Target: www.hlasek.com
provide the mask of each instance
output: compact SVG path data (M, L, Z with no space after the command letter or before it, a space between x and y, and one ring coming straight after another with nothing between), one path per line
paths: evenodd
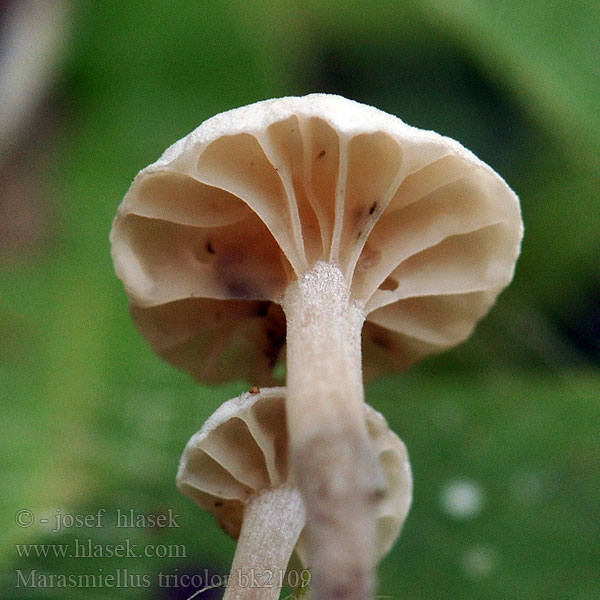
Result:
M263 570L248 569L238 570L230 575L209 574L207 570L202 573L192 574L174 572L168 573L159 572L156 576L156 582L160 588L196 588L197 593L211 589L233 585L243 588L282 588L288 586L294 588L306 588L310 582L311 574L307 568L301 571L291 570ZM45 573L35 569L28 571L17 569L15 587L24 588L148 588L153 584L150 574L132 572L125 568L120 568L107 573L101 568L94 573L79 574Z
M133 543L128 538L118 543L96 543L90 538L75 538L72 543L64 544L15 544L16 552L19 558L144 558L187 558L186 547L182 544L153 544L141 545Z

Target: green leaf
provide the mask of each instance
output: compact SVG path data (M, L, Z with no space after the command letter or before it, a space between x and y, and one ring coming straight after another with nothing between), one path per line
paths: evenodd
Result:
M421 0L424 16L468 50L473 60L487 69L488 74L511 91L516 101L550 133L560 139L577 163L600 165L600 53L598 49L598 32L600 28L600 11L598 3L581 0L570 2L547 0L532 2L519 2L511 0Z

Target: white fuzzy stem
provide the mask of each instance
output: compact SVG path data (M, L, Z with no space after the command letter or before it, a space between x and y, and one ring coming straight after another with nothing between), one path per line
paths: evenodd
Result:
M319 262L306 274L288 287L283 303L287 321L287 390L286 403L292 465L306 506L313 597L323 600L364 600L372 596L375 559L375 518L376 498L383 485L383 476L368 438L363 409L364 396L361 363L361 331L365 316L364 307L351 300L349 287L339 267L335 264Z
M292 552L305 523L305 514L304 505L298 489L292 486L280 486L275 488L264 490L252 498L245 506L242 526L237 545L227 589L224 595L224 600L275 600L279 597L282 584L286 585L285 572Z

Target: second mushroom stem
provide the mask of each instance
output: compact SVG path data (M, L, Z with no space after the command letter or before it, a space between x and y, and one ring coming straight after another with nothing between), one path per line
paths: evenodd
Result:
M305 523L305 510L299 491L295 486L281 486L262 491L252 498L245 506L242 526L226 591L223 600L276 600L279 596L282 588L287 582L285 576L290 557Z
M382 473L368 438L363 409L364 396L361 361L361 332L365 317L364 308L351 300L349 286L340 268L333 263L317 262L312 269L289 286L282 304L287 320L287 394L286 405L292 465L306 506L308 536L313 596L321 600L364 600L372 595L375 558L375 529L376 501L384 482Z

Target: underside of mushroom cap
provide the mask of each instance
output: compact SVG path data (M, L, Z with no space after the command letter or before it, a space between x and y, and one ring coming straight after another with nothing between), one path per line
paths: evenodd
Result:
M202 380L213 382L244 376L256 383L270 383L273 366L282 360L286 321L278 306L289 283L306 273L318 260L338 264L351 286L353 300L364 304L368 315L363 334L365 374L375 374L405 368L425 354L440 351L464 340L512 278L523 230L518 199L500 176L454 140L409 126L396 117L338 96L314 95L265 101L217 115L168 149L161 158L138 174L119 209L111 234L115 267L128 292L135 321L158 354Z
M257 393L246 393L223 404L189 441L181 458L177 479L178 488L201 507L214 515L223 529L235 539L239 536L245 504L256 494L268 488L295 484L289 463L285 400L285 388L264 388ZM363 404L369 437L386 479L383 496L378 505L377 522L377 553L380 558L388 552L399 534L408 513L412 499L412 475L405 445L389 428L384 417L370 406ZM303 532L295 549L302 562L307 565L306 540Z

